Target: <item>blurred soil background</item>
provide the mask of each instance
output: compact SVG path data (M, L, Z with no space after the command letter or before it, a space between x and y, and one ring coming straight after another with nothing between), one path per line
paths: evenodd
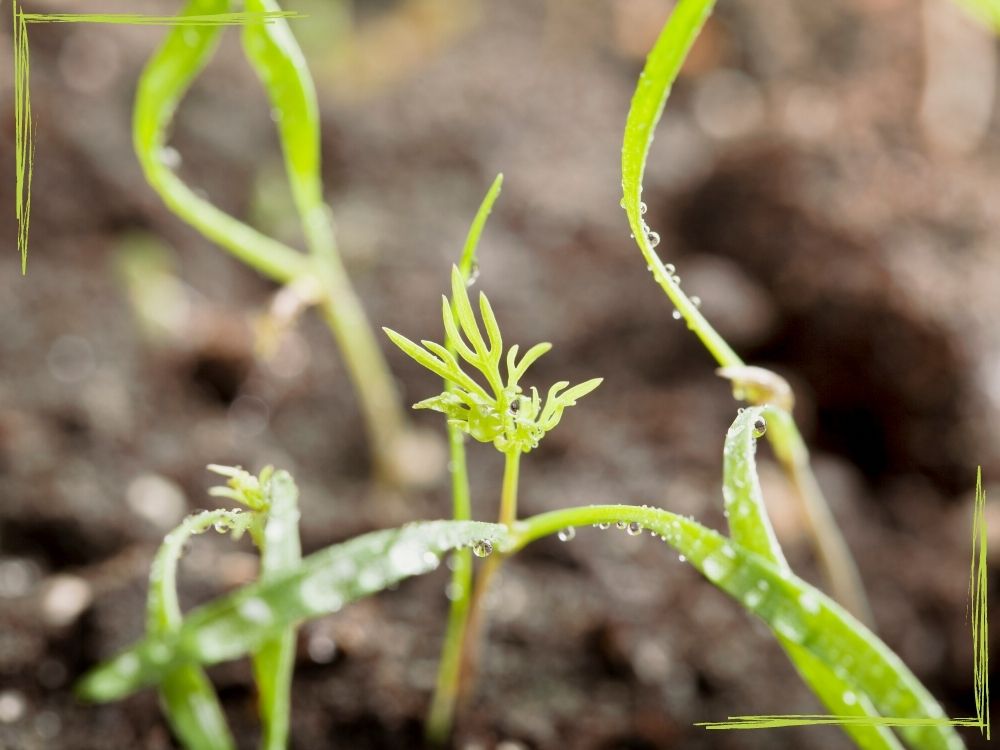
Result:
M724 0L705 30L673 94L654 145L644 194L663 254L718 328L747 360L788 377L819 476L859 563L882 636L956 716L973 716L971 645L966 613L974 471L982 463L988 489L1000 472L1000 237L996 43L944 0ZM12 122L0 132L0 237L0 748L173 748L151 690L110 706L76 704L69 688L80 672L142 635L147 568L160 537L187 512L209 506L207 462L291 469L301 489L306 551L381 527L450 513L443 463L417 455L432 477L428 489L385 499L372 486L362 423L341 361L323 325L310 314L282 336L270 361L255 355L255 332L277 289L175 219L143 181L130 141L130 109L137 76L164 31L150 28L53 25L31 28L31 92L38 125L29 275L22 279L15 247ZM554 342L531 383L606 378L522 464L522 513L597 502L648 502L723 528L720 482L723 437L738 405L646 271L619 207L621 136L632 86L670 6L665 0L382 0L288 2L311 17L293 26L310 58L323 110L325 177L343 254L373 322L419 338L441 338L438 300L478 202L498 170L507 178L480 248L479 288L488 292L510 343ZM767 630L650 537L585 529L570 543L539 542L504 567L476 693L457 730L458 748L846 748L848 741L834 728L710 733L691 725L732 715L820 712ZM419 746L447 609L445 568L302 628L293 707L293 747L394 748ZM290 242L300 242L266 101L232 31L181 107L173 139L183 176L227 210ZM182 601L192 606L255 576L251 549L214 536L196 539L182 565ZM760 472L779 537L796 571L821 583L794 497L765 447ZM258 728L249 666L241 661L211 670L242 747L255 747ZM470 443L476 514L494 518L502 463L491 447ZM406 404L435 393L438 380L385 345ZM13 112L10 35L0 34L0 112ZM988 507L993 552L1000 549L1000 485ZM38 10L108 11L108 4L39 2ZM443 435L440 415L414 412L413 423ZM134 11L172 13L177 5L150 0Z

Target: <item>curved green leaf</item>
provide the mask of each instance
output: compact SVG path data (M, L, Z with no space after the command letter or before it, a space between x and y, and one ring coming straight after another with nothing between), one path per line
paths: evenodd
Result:
M509 555L534 540L571 526L587 526L619 522L634 523L657 534L707 578L767 624L777 636L806 651L831 671L843 670L859 690L871 697L874 708L880 715L908 721L899 731L910 746L923 750L956 750L965 746L953 728L945 723L944 710L902 661L873 633L836 602L786 569L688 518L654 508L619 505L601 505L553 511L514 524L512 534L503 551ZM858 696L844 696L846 703Z
M196 228L207 237L262 273L278 281L287 282L301 275L308 264L303 255L270 238L223 212L191 190L173 171L166 151L168 134L177 106L193 81L206 65L216 49L223 26L199 26L178 26L169 30L161 46L147 64L139 80L133 115L133 139L136 152L147 180L173 212ZM227 12L230 0L189 0L179 15L204 15Z
M213 664L253 653L288 626L306 619L338 611L344 605L380 591L404 579L434 570L446 552L486 542L492 547L500 547L508 535L505 526L469 521L434 521L370 533L320 551L304 559L297 567L250 585L190 612L176 633L151 636L89 672L77 686L78 695L90 701L111 701L158 682L173 668L182 664Z
M641 200L643 176L655 130L674 82L688 53L714 6L714 0L679 0L649 55L634 92L624 132L622 150L622 206L626 211L633 235L650 271L687 324L726 373L749 371L740 358L705 318L684 292L672 266L665 266L650 241L650 230L643 217L644 206ZM796 488L807 516L821 561L839 599L857 615L871 622L870 611L850 552L830 514L824 497L813 475L805 451L799 451L795 463L783 462L783 467ZM772 430L770 440L777 452L787 452L790 445L803 443L791 416Z
M765 415L779 411L773 407L751 407L741 410L727 433L724 452L723 490L726 513L732 539L748 550L768 559L781 569L787 570L788 566L776 537L765 507L755 462L756 441L767 427ZM779 634L777 638L804 681L834 716L879 716L869 697L852 682L846 669L841 666L842 676L794 642ZM843 728L862 750L896 750L902 746L887 727L848 725Z
M330 214L324 201L321 171L319 112L315 88L304 56L287 22L281 19L265 23L248 23L243 28L242 37L245 52L267 93L276 118L288 179L308 244L314 253L325 257L335 253L335 242ZM281 10L275 0L246 0L247 12L274 13Z
M624 131L621 163L623 196L622 201L633 235L654 277L703 344L723 366L742 364L738 356L712 327L682 290L672 270L667 268L654 250L649 228L644 220L641 198L643 176L656 125L659 120L673 84L688 53L714 6L716 0L679 0L649 55L634 92Z
M235 745L217 697L210 681L198 664L183 664L167 672L159 685L161 704L169 723L184 746L209 750L227 750ZM203 533L210 528L231 532L238 537L256 521L254 514L225 510L204 511L188 517L165 538L151 566L147 604L147 636L166 637L180 630L183 620L176 590L176 568L185 545L192 535Z
M501 191L503 180L503 173L498 173L483 199L471 224L467 234L458 266L462 276L467 285L478 274L476 256L479 241L487 220Z

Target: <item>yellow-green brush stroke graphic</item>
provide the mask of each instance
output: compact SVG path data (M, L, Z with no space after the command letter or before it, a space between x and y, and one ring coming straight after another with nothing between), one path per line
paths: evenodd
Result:
M988 643L987 578L987 529L984 512L986 496L982 486L982 470L980 466L977 473L972 534L972 558L969 587L971 628L974 657L973 664L976 716L953 719L942 717L914 718L800 714L744 716L730 716L727 721L713 722L700 722L695 725L711 730L741 729L772 729L784 727L818 725L903 727L936 726L977 727L986 739L990 739Z
M70 23L181 26L231 26L263 22L268 23L277 19L300 18L304 16L294 11L242 12L179 16L165 16L128 14L26 13L18 0L12 0L13 24L14 80L16 201L17 244L21 257L21 273L26 274L31 203L31 186L35 152L34 133L35 125L31 114L30 95L30 64L28 24Z

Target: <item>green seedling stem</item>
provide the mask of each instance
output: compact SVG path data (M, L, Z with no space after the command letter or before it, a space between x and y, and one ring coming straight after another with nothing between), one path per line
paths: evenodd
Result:
M485 601L505 556L502 552L489 557L481 568L474 590L465 634L463 640L463 649L457 696L459 701L469 698L476 678L480 646L483 636L486 614ZM512 451L504 454L504 470L501 494L499 523L509 528L517 521L517 497L519 473L520 451Z
M745 368L743 361L711 325L683 290L673 267L665 265L654 249L660 236L651 230L644 219L645 205L641 200L643 176L654 133L672 87L689 52L715 5L715 0L679 0L649 55L634 92L624 131L622 151L622 201L633 235L651 273L686 323L722 368ZM789 416L767 434L775 452L787 458L781 462L792 483L809 520L815 547L835 596L858 616L870 623L872 619L862 583L848 546L834 520L810 465L804 443L793 419Z
M558 424L565 409L600 385L599 377L571 387L566 380L552 385L544 401L535 387L528 397L519 382L531 365L552 347L547 342L533 346L518 360L519 347L514 345L504 354L502 335L488 298L481 292L478 303L484 336L467 292L467 277L458 266L452 269L450 298L441 299L446 346L425 340L418 344L387 328L389 338L415 361L446 380L445 392L414 405L446 414L450 430L458 429L482 442L491 442L506 459L499 508L499 523L509 525L517 519L517 492L520 456L536 447L545 434ZM450 732L456 704L467 691L474 675L478 643L484 617L482 603L500 563L499 555L485 562L469 604L465 590L455 591L466 614L462 620L453 612L454 623L446 636L445 652L449 659L458 651L458 666L449 661L446 673L442 672L432 704L428 727L428 740L440 744ZM469 235L477 240L495 195L491 188ZM461 367L460 360L472 366L486 383L486 387ZM506 376L500 371L505 363Z
M473 577L472 554L468 547L453 552L451 581L448 589L450 604L447 625L440 658L436 683L426 722L426 738L431 746L443 745L451 732L458 698L463 645L468 621ZM459 425L447 424L449 449L452 497L452 519L459 521L471 519L471 501L465 449L465 434ZM478 272L476 257L479 240L490 212L501 191L503 175L498 174L484 198L468 231L458 266L461 277L467 286ZM453 357L458 356L454 344L448 341L447 350ZM454 386L446 378L444 382L446 392L454 393Z
M252 657L254 674L258 689L261 718L264 729L262 747L266 750L283 750L287 747L290 718L291 691L296 649L296 624L290 624L282 628L260 646ZM298 528L298 490L290 475L283 470L271 475L266 483L265 494L268 499L268 513L260 546L261 558L261 580L266 581L278 578L284 573L294 569L301 563L301 552Z
M365 418L371 450L379 476L395 484L406 480L398 474L397 450L406 422L392 378L363 308L352 287L336 247L331 216L323 200L320 164L320 126L314 86L301 52L284 18L271 18L266 22L248 23L242 32L246 53L263 84L276 115L288 178L309 249L308 256L224 213L187 186L176 174L168 146L170 126L181 99L215 52L223 26L188 26L172 28L140 77L134 111L133 128L134 146L147 180L176 215L258 272L282 284L309 282L317 287L322 313L344 357ZM190 0L180 15L223 13L229 9L229 0ZM278 11L275 0L247 0L247 9L256 12Z

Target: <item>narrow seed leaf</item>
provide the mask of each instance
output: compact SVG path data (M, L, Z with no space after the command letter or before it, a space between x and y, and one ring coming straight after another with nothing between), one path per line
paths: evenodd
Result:
M498 399L503 398L503 386L498 367L501 355L498 351L495 361L488 346L483 338L474 314L463 277L457 266L453 266L451 278L452 292L452 304L448 307L457 317L459 326L475 352L474 358L470 358L459 349L460 354L481 371ZM453 326L449 330L449 336L456 336L455 342L461 342L461 338L451 330ZM497 329L490 333L491 338L500 334ZM495 316L491 322L496 325ZM491 324L487 320L487 327Z
M551 386L546 396L545 405L537 421L545 427L546 431L555 426L555 423L549 424L558 411L560 415L563 407L558 397L559 393L569 386L569 381L558 381ZM555 421L558 422L558 416Z
M147 180L171 210L210 239L262 273L280 282L287 282L302 275L307 265L305 256L225 213L197 194L181 180L164 160L164 150L177 107L193 81L212 57L224 29L224 25L178 25L167 32L164 42L147 64L139 80L133 114L133 135L134 147ZM230 9L230 0L190 0L181 11L180 16L224 14Z
M513 357L508 358L508 377L510 386L516 385L527 371L529 367L552 348L552 344L547 342L542 342L531 347L517 365L511 368Z
M593 378L570 388L560 396L560 401L566 406L571 406L576 404L579 399L595 390L603 382L603 378Z
M583 527L620 520L632 521L662 537L664 541L680 553L713 584L741 603L743 607L762 619L779 636L810 653L831 671L848 666L854 684L871 698L874 708L882 716L912 720L926 720L928 724L899 727L899 733L914 750L958 750L965 747L953 727L946 724L941 706L898 657L880 639L840 605L786 569L686 517L658 509L620 505L565 509L546 513L517 523L503 552L511 554L529 542L569 526Z
M481 235L493 206L500 194L503 181L503 173L498 173L481 203L468 231L463 250L458 266L464 280L469 279L476 264L476 255Z
M687 322L690 328L721 366L740 365L742 361L723 338L712 327L683 291L654 249L641 207L642 182L655 128L661 116L670 91L686 57L715 4L715 0L678 0L648 57L633 94L623 136L621 164L623 197L622 201L632 233L648 267L661 287Z
M498 368L502 355L502 337L497 320L488 299L484 293L480 292L479 299L479 303L481 314L490 344L489 349L489 359L492 364L493 368Z
M227 750L235 745L214 689L209 679L197 664L183 664L166 673L159 685L160 701L165 715L174 732L186 747L206 748L210 750ZM216 526L233 530L237 535L247 529L253 520L253 514L227 510L204 511L188 517L166 537L151 565L147 603L147 636L156 637L169 636L179 630L183 621L176 588L177 565L185 545L192 535L201 533Z
M445 379L454 381L456 377L456 372L448 367L446 363L438 359L426 351L414 342L389 328L382 327L386 334L394 344L410 357L427 369Z
M247 23L242 30L243 47L269 98L272 110L281 114L276 123L292 194L310 245L322 245L325 252L333 245L331 224L323 198L321 174L319 112L315 88L304 56L286 20L274 19L265 22ZM281 11L275 0L245 0L246 11L262 13Z
M517 385L519 378L515 378L516 368L516 359L519 349L519 345L515 344L509 348L506 357L506 363L508 376L507 379L507 388L513 388Z
M453 266L451 279L452 293L452 298L458 322L469 343L485 365L488 360L488 348L476 321L473 309L470 302L464 280L457 266Z
M750 407L741 411L727 433L724 454L723 492L729 527L733 540L747 549L768 559L781 569L789 569L767 513L757 472L755 458L756 442L755 431L760 424L766 427L765 415L768 410L760 407ZM879 716L871 701L849 678L850 671L843 663L837 668L844 676L817 659L806 650L785 636L778 634L777 638L803 680L834 716ZM901 745L888 727L848 725L842 728L862 750L899 750Z
M713 9L716 0L679 0L654 46L634 92L625 127L622 152L622 183L625 206L637 241L648 243L642 224L640 205L641 188L645 167L655 128L662 114L668 95L684 61L699 32Z
M788 566L776 537L765 506L755 462L756 440L753 433L755 423L766 425L761 407L751 407L742 410L727 432L723 460L723 496L731 535L734 540L754 552L770 559L777 565L784 568Z
M425 409L432 410L447 414L450 412L452 407L456 404L457 398L456 392L447 392L423 400L412 405L414 409Z
M459 332L456 309L446 296L442 295L442 317L446 335L446 341L464 360L478 369L481 365L480 357L466 344Z
M451 370L462 377L453 380L454 384L458 385L467 390L477 393L484 399L489 399L488 394L479 384L463 371L452 353L445 347L435 342L428 340L422 340L421 344L428 350L440 358L448 367Z
M301 564L268 580L257 582L192 611L176 633L149 637L89 672L77 686L79 696L92 701L111 701L160 681L169 670L181 664L212 664L233 659L254 651L274 635L294 623L336 611L348 603L380 591L408 577L435 569L446 552L486 541L496 548L502 547L508 533L505 526L469 521L434 521L370 533L320 551L304 559ZM266 606L273 618L264 623L260 617L261 605Z

